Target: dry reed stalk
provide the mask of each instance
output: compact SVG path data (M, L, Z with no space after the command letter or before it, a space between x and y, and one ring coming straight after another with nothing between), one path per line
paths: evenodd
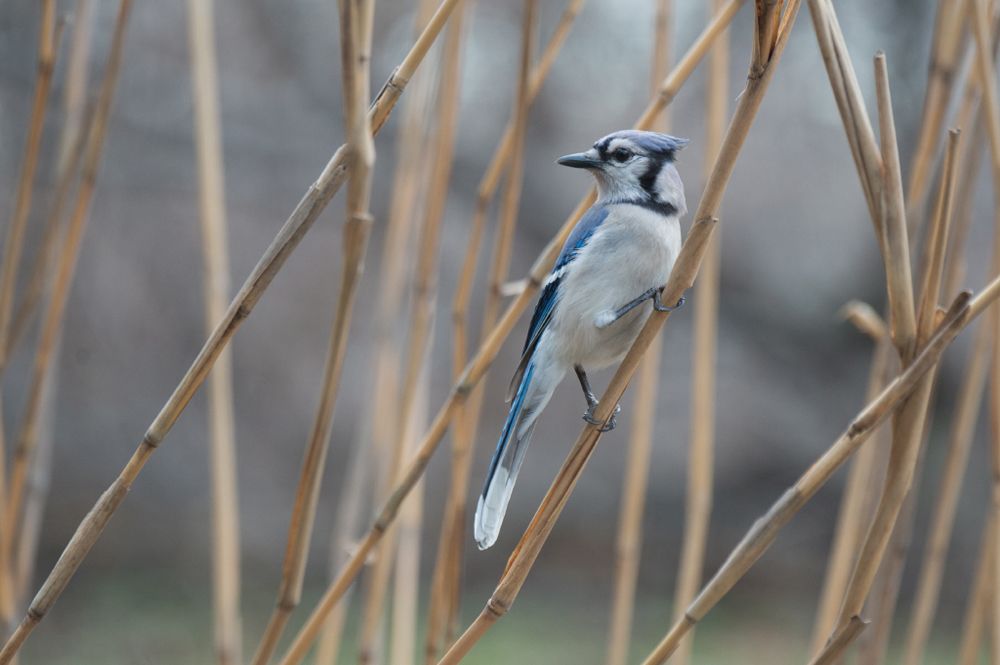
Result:
M223 318L229 297L230 277L225 200L225 189L214 29L214 3L210 0L189 0L188 5L196 149L199 184L199 213L204 265L203 286L206 332L210 334L215 324ZM215 653L219 665L235 665L241 662L242 633L240 611L240 558L235 436L231 353L228 348L219 355L209 381L209 430L212 485L212 561Z
M614 584L605 662L609 665L624 665L627 659L632 629L636 590L642 548L642 525L649 474L649 463L652 447L652 437L659 383L663 341L661 336L651 343L639 372L632 411L632 424L621 494L615 552ZM673 9L671 0L656 0L653 54L651 65L651 84L653 91L665 75L669 65ZM709 79L713 76L721 43L725 38L725 31L713 46L709 62L710 70ZM654 130L668 131L669 119L665 111L654 122ZM713 3L712 12L718 11L718 3Z
M976 318L1000 296L1000 277L996 277L971 299L966 291L960 294L948 309L934 333L908 366L888 383L877 399L867 404L839 438L771 507L763 517L758 519L685 613L685 617L677 622L646 661L645 665L661 663L674 651L680 639L722 599L762 555L789 521L890 415L900 408L900 404L917 386L918 381L937 363L942 352L965 326Z
M946 111L951 97L963 41L964 21L962 3L949 0L940 0L937 14L922 115L916 148L911 158L910 176L907 187L907 209L915 213L923 204L930 182L935 155L940 139Z
M61 333L62 319L74 272L80 245L96 183L107 125L121 61L125 24L130 6L129 0L124 0L120 7L110 54L84 149L80 187L69 222L64 243L57 262L50 300L47 305L35 357L25 410L12 460L6 506L3 518L10 535L8 549L15 543L30 463L35 447L43 397L51 363Z
M290 615L300 600L322 477L332 429L334 408L338 394L357 288L363 271L364 259L373 219L369 211L372 172L375 160L375 152L367 106L369 95L369 71L374 0L339 0L342 83L348 158L351 168L345 207L346 218L342 234L343 251L341 280L334 321L331 331L319 402L304 457L288 534L280 584L275 606L252 661L256 665L266 665L275 649Z
M387 661L390 665L412 665L416 653L420 568L421 528L423 509L422 505L424 480L421 480L401 507L397 531L398 547L393 578L394 594L392 605L389 657ZM429 388L429 367L425 361L411 421L405 424L406 452L410 452L416 445L418 436L426 426ZM432 347L429 343L424 353L428 357Z
M58 236L58 230L63 203L69 198L69 189L77 172L86 132L82 130L89 125L90 120L85 108L94 7L92 0L77 0L73 15L71 41L63 90L63 120L60 131L56 172L56 187L46 205L46 217L37 254L34 260L28 281L12 319L5 352L9 359L26 331L36 307L42 295L48 267Z
M878 457L882 442L878 437L885 431L880 429L872 434L873 441L862 449L852 462L842 497L832 545L811 639L810 653L819 653L834 626L842 597L855 561L857 546L864 534L866 518L871 518L872 485L877 477ZM850 303L845 309L845 317L874 340L875 346L870 369L865 401L867 403L875 399L883 388L892 350L887 328L875 312L867 304L862 307Z
M130 487L205 379L219 353L250 313L283 264L327 205L346 177L349 158L345 146L341 146L286 221L227 309L225 317L215 329L148 429L131 458L84 518L36 596L27 616L0 653L0 665L8 662L61 593L126 496ZM443 0L414 45L383 86L369 110L373 135L381 129L412 76L426 55L458 0Z
M674 602L674 617L680 617L697 592L702 580L712 503L716 397L716 356L721 249L721 236L717 232L709 242L694 293L694 309L691 402L691 426L684 536ZM719 151L726 129L728 98L728 37L724 34L714 45L710 62L706 108L706 178L711 176L710 167ZM680 645L675 658L677 665L686 665L690 662L694 635L690 634Z
M288 665L299 662L317 635L325 618L337 603L361 570L365 560L396 516L400 503L421 476L456 414L488 369L506 338L542 283L572 227L596 199L592 189L580 202L538 257L528 275L525 288L510 305L465 367L459 380L454 383L444 403L436 414L396 488L381 508L375 521L360 542L352 557L336 579L331 583L295 639L282 663ZM743 0L730 0L722 12L715 16L664 82L635 125L639 129L649 128L651 122L673 99L721 29L729 24Z
M993 564L994 558L996 520L993 513L989 512L985 520L975 573L969 591L957 656L956 665L978 665L982 645L984 625L991 612L991 593L993 586L992 578L995 573Z
M402 111L390 207L385 229L380 266L379 292L376 306L375 323L374 380L366 420L372 436L360 436L352 448L351 463L337 506L336 528L331 538L330 575L334 576L350 555L361 521L361 512L370 493L370 481L375 479L375 458L387 456L387 450L396 437L396 419L383 417L398 404L400 355L396 322L403 305L405 287L409 280L406 253L411 244L414 226L411 222L412 212L418 205L418 195L421 188L429 106L434 80L434 71L425 67L413 80ZM333 665L338 656L347 609L346 602L338 606L325 624L317 649L316 665ZM420 0L415 17L415 37L425 28L434 8L433 0Z
M401 424L397 429L401 434L414 416L420 380L426 358L426 348L430 341L437 287L439 244L453 163L455 137L457 129L462 56L464 3L455 12L448 29L442 55L442 75L437 98L437 123L433 149L434 159L429 179L424 221L419 240L405 358L400 403L393 408L398 412ZM371 661L383 612L384 601L393 567L397 534L392 531L378 550L367 589L358 641L358 659L361 664ZM379 493L379 500L383 501L398 481L403 465L405 436L397 436L389 447L383 486Z
M747 82L697 211L694 223L663 293L667 301L675 301L692 285L716 222L715 215L734 165L787 40L799 6L798 0L791 0L786 7L783 3L757 4L757 37ZM587 424L584 428L512 555L496 588L478 617L456 642L441 661L441 665L457 663L508 610L516 597L600 437L599 427ZM595 413L596 420L600 422L609 418L649 345L670 315L666 313L651 316L616 372Z
M819 654L810 661L810 665L832 665L838 663L848 648L864 629L868 623L855 614L845 625L841 626L826 644Z
M40 4L41 15L37 56L37 74L27 137L21 164L21 169L16 194L14 211L7 229L2 260L0 264L0 375L5 370L9 357L7 353L11 313L24 238L31 206L41 141L56 55L56 33L55 29L56 7L55 0L43 0Z
M472 457L472 450L483 398L483 387L478 385L455 418L452 451L452 473L432 579L425 646L425 663L436 663L442 638L457 619L461 564L465 531L465 507ZM452 304L453 337L452 350L453 380L458 381L468 360L468 320L471 291L479 258L479 249L485 229L488 208L498 187L501 176L511 157L515 140L516 118L512 117L477 189L477 199L461 273ZM570 0L529 78L526 103L529 107L540 90L583 4L582 0ZM496 323L500 298L505 295L501 284L495 284L487 293L481 328L483 340ZM493 271L497 273L496 261L505 257L495 253ZM515 114L521 106L515 105ZM513 229L504 232L510 236Z

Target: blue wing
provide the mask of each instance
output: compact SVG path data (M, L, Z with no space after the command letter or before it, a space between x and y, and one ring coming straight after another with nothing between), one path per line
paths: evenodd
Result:
M595 205L588 210L574 227L567 239L543 288L532 317L519 364L511 383L508 400L512 397L520 383L526 368L537 345L552 316L555 307L559 299L559 289L564 270L576 257L578 253L587 243L609 214L604 205Z

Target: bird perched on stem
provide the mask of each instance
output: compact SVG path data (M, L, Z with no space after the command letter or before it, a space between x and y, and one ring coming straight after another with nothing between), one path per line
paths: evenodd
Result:
M598 404L585 371L600 369L622 360L653 310L669 311L683 304L683 299L672 307L659 302L661 293L681 248L679 217L687 211L683 186L675 165L675 154L689 141L660 133L625 129L601 138L588 151L560 157L557 164L589 170L597 181L598 199L574 227L544 284L533 315L519 365L512 380L508 400L512 402L476 508L474 535L480 549L486 549L495 542L537 418L569 368L575 370L589 407L582 418L606 431L614 428L618 405L608 422L599 422L593 417Z

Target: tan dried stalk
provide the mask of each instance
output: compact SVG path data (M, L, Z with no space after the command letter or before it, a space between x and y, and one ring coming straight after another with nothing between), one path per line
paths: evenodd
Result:
M304 457L289 529L276 604L252 661L256 665L266 665L275 649L290 615L300 600L321 483L333 422L334 407L337 399L358 283L361 277L372 220L369 210L372 172L375 156L370 121L366 106L369 95L369 70L374 0L339 0L341 48L342 83L348 158L351 168L346 199L346 218L343 230L343 250L341 283L331 332L319 402Z
M379 266L379 290L375 317L374 380L367 415L371 437L359 436L351 457L354 470L348 474L339 500L335 531L331 539L330 575L334 577L343 563L347 560L361 524L361 512L372 492L370 479L376 479L376 460L387 457L389 448L397 435L397 420L383 415L397 408L399 396L399 376L400 354L397 321L404 302L404 290L410 280L407 253L417 226L412 223L413 212L418 206L418 194L422 188L430 101L432 95L436 63L421 69L412 83L402 111L391 200ZM347 608L344 602L332 613L326 623L317 650L316 665L333 665L338 655ZM435 7L433 0L420 0L415 19L415 37L424 29Z
M870 518L872 506L872 487L877 477L878 456L882 443L883 428L872 434L873 441L862 449L852 462L842 498L829 559L811 640L810 653L817 653L823 648L829 634L833 630L842 597L855 561L858 545L863 537L866 526L866 518ZM857 327L871 337L875 343L865 399L866 403L875 399L883 388L892 350L887 328L871 307L848 304L845 316Z
M133 455L117 477L84 518L33 601L27 616L0 653L0 665L6 664L59 596L124 499L130 487L205 379L219 353L250 313L283 264L324 209L345 179L349 158L345 147L341 146L286 221L227 309L225 317L215 329L176 388L148 429ZM442 0L436 12L412 48L381 89L369 111L373 135L381 129L413 74L426 55L458 0Z
M691 403L691 431L689 447L688 478L684 534L674 602L674 617L680 617L697 592L702 580L712 503L715 424L716 356L721 249L721 236L717 232L709 242L694 293L694 310ZM709 169L719 151L726 129L728 98L728 69L729 59L728 36L724 33L714 46L710 61L708 89L706 104L706 179L712 175ZM678 665L690 663L694 634L682 641L675 659Z
M468 363L435 416L396 488L382 507L372 526L359 543L352 557L336 579L331 583L295 639L282 663L288 665L299 662L317 636L324 620L359 574L367 557L396 516L400 504L422 474L455 415L486 372L520 315L524 312L549 270L572 227L595 200L593 189L569 216L555 237L551 239L535 262L526 280L526 286L508 307L504 314ZM730 0L722 12L714 18L667 78L636 124L637 129L648 128L651 122L675 96L719 32L730 22L743 0Z
M978 417L987 371L987 365L992 345L990 325L979 327L975 344L969 357L962 385L957 400L938 495L924 552L922 570L915 597L903 660L904 665L919 665L928 640L936 606L959 496Z
M649 470L663 342L662 337L658 337L651 344L640 368L632 413L632 422L620 503L615 552L614 587L612 598L606 660L607 665L623 665L627 659L632 629L636 590L642 545L642 525L649 474ZM673 9L671 0L657 0L654 22L654 39L651 79L653 91L666 74L669 65ZM654 121L653 129L667 131L670 122L666 112ZM720 46L725 37L724 33L717 40L709 60L712 74ZM714 2L713 12L719 9Z
M972 299L965 291L955 299L932 336L906 368L889 382L879 396L865 407L836 441L771 507L763 517L758 519L685 613L645 661L644 665L661 663L672 654L681 638L719 602L746 573L774 541L780 531L792 518L890 415L900 408L904 399L911 394L924 375L937 364L941 354L962 329L978 316L1000 296L1000 277L996 277Z
M452 452L452 473L432 579L425 645L425 663L436 663L444 632L450 629L457 617L462 553L466 526L465 512L473 445L483 398L483 386L477 386L462 409L455 417ZM480 183L465 256L452 305L453 335L452 350L453 380L458 381L468 360L468 325L470 297L480 254L479 249L484 233L488 209L513 150L516 118L512 117ZM528 108L540 90L571 27L583 4L582 0L570 0L530 76L526 104ZM493 285L487 293L481 328L483 341L497 322L502 285ZM494 260L505 258L494 253ZM494 266L494 274L500 269Z
M676 301L693 283L716 221L714 217L739 153L788 38L800 4L793 0L785 8L782 4L758 6L757 40L768 33L767 24L781 24L754 52L746 85L695 216L695 221L664 291L667 301ZM480 614L439 663L443 665L459 662L499 618L509 610L601 435L598 427L588 424L583 430L509 561L501 580ZM668 313L651 316L616 372L594 416L600 422L608 419L652 340L669 317Z
M848 648L864 629L867 623L855 614L845 625L841 626L826 644L819 654L810 661L810 665L833 665L838 662Z
M408 341L403 370L402 396L397 407L401 424L397 429L401 434L413 417L432 326L437 289L439 242L447 198L454 155L454 146L457 127L462 55L464 2L456 11L448 28L442 60L442 75L438 97L436 136L433 149L434 159L429 181L424 222L419 243L408 332ZM372 658L379 627L382 620L384 601L396 551L394 534L390 532L389 536L378 550L366 594L358 643L358 662L367 664ZM384 487L378 495L382 502L398 481L403 465L405 436L397 436L389 447Z
M56 55L55 24L56 5L55 0L42 0L37 57L37 74L27 137L21 164L21 169L16 194L14 211L7 229L2 260L0 260L0 376L5 369L9 358L7 354L11 312L26 228L31 207L40 146Z
M916 213L922 206L927 193L948 104L950 100L960 58L964 26L962 1L940 0L937 13L921 122L916 148L911 159L910 177L907 188L907 209Z
M224 314L229 295L230 282L222 146L212 0L189 0L188 5L196 148L199 183L199 212L204 264L203 285L206 327L208 335ZM231 353L227 348L219 356L209 382L209 428L212 494L214 642L217 662L221 665L235 665L241 662L242 634L240 612L240 549Z
M976 570L970 587L960 640L956 665L978 665L983 639L983 633L988 617L991 613L991 598L994 585L992 579L995 573L993 562L995 557L993 551L996 545L995 531L996 527L995 515L991 511L986 517L984 525Z
M32 375L25 410L13 455L4 521L14 543L22 510L31 459L34 453L43 398L51 364L61 331L63 316L96 183L107 125L120 68L125 25L130 7L130 0L123 0L120 6L110 53L84 149L80 186L54 273L51 295L46 307L32 370ZM0 654L0 661L4 661L5 648Z

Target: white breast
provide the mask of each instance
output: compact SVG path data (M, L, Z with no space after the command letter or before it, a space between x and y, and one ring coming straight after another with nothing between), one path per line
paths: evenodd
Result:
M665 284L682 245L678 217L665 217L643 207L627 204L611 205L608 216L574 261L567 266L560 287L560 298L545 340L550 351L565 365L580 364L587 368L596 369L619 361L628 350L652 310L652 304L648 301L606 328L598 328L595 322L603 314L618 309L647 290Z

